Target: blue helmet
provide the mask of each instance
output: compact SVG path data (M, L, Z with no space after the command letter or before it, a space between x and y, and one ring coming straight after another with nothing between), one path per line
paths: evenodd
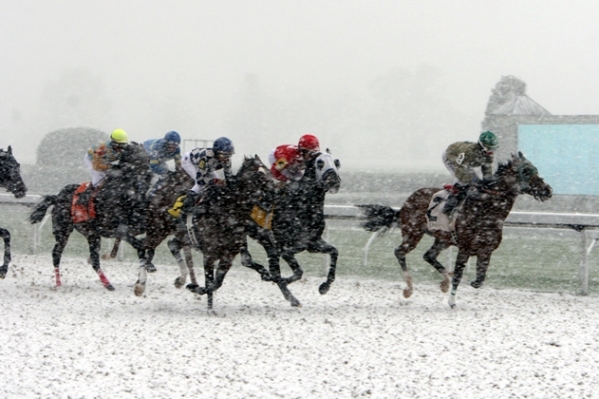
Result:
M170 131L165 134L164 139L168 142L173 142L179 144L180 144L181 140L180 135L175 131Z
M235 153L234 148L234 146L231 140L225 137L221 137L217 139L216 139L213 144L213 151L214 151L216 155L222 154L226 154L231 155Z

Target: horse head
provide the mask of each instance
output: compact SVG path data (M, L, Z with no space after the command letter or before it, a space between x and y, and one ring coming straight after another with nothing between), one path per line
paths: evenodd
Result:
M235 177L236 181L244 185L245 191L249 196L250 202L255 203L259 202L272 203L273 201L275 189L275 184L273 180L269 169L261 160L257 154L252 157L244 157L244 160Z
M337 193L340 187L341 181L338 171L340 165L338 160L335 160L330 153L326 152L319 155L316 159L314 163L316 174L316 181L323 186L326 191L332 194Z
M549 200L552 196L552 189L539 174L538 169L529 160L525 158L520 151L517 156L512 154L512 158L508 163L499 165L496 176L502 177L509 191L519 194L528 194L532 196L537 200L542 201Z
M13 193L16 198L21 198L25 196L27 191L27 187L24 183L20 174L20 165L12 154L12 149L10 145L6 151L0 148L0 186L5 188L12 193Z

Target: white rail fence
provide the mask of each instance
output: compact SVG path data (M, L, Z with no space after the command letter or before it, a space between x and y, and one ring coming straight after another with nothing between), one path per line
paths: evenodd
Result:
M581 259L579 269L580 290L582 294L588 294L589 256L592 250L599 239L599 214L556 213L534 212L526 212L512 211L504 223L506 227L529 229L570 229L579 233L581 240ZM359 208L353 206L325 205L325 216L330 219L347 220L355 220L358 224L364 219ZM19 200L8 194L0 194L0 203L5 205L34 206L42 199L42 195L29 195ZM50 214L38 225L32 225L31 237L32 241L31 249L35 253L40 243L41 232ZM364 265L366 265L369 251L380 234L373 233L364 247Z

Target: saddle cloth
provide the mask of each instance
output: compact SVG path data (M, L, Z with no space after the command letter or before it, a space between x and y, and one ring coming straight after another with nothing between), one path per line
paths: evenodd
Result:
M427 224L430 231L440 230L443 231L453 232L455 228L455 221L458 207L448 215L442 212L446 202L453 188L451 185L446 185L443 190L438 192L433 195L426 214L427 216Z
M250 216L259 226L268 230L272 229L272 220L274 213L272 209L269 211L262 208L258 205L254 205Z
M80 185L75 192L73 196L71 207L71 216L74 223L79 223L87 221L96 218L96 214L95 207L93 199L94 199L97 193L97 188L91 195L88 204L83 204L79 202L80 194L84 192L92 182L85 182Z

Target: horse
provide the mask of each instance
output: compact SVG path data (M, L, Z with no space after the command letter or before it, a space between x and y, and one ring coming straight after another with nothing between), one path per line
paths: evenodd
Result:
M67 185L56 195L46 195L35 207L29 218L32 224L40 222L44 217L49 207L53 205L52 215L53 233L56 242L52 252L56 286L60 288L61 282L59 269L62 253L74 228L85 237L88 243L92 268L95 270L105 288L111 291L115 289L105 275L100 266L100 253L101 237L123 239L136 249L141 262L145 257L145 247L143 241L134 237L145 232L143 197L149 185L152 175L149 165L149 158L142 146L136 143L132 143L121 152L119 163L111 168L110 172L92 199L97 217L75 223L71 215L74 194L80 185L76 184Z
M306 169L303 177L297 182L289 183L279 192L275 201L274 212L272 222L272 233L252 220L248 229L248 235L263 247L267 253L271 278L280 288L285 298L294 306L301 306L300 302L290 292L287 285L302 278L303 272L294 255L306 250L311 253L324 253L330 255L330 263L326 281L319 286L319 292L323 295L327 293L335 278L336 265L338 256L338 250L321 238L325 228L324 211L324 202L326 193L336 193L340 187L341 181L338 171L339 161L334 159L330 153L326 152L320 154ZM243 265L258 270L263 267L252 260L246 245L243 249L241 259ZM285 278L281 277L279 262L279 257L283 258L293 271L292 276Z
M406 264L406 255L418 245L424 234L435 237L433 245L424 255L424 260L433 266L443 277L440 287L442 292L447 293L449 288L450 274L437 258L441 251L453 246L459 248L451 282L451 291L448 302L452 309L456 306L456 294L466 263L471 256L477 256L476 279L470 283L473 288L480 288L484 282L492 253L498 248L501 242L504 222L511 210L519 194L527 194L542 202L551 198L553 189L539 176L537 168L519 152L517 156L512 154L511 159L504 163L500 163L492 179L480 187L471 187L456 217L454 231L429 230L427 223L427 212L433 195L442 190L441 188L422 188L410 195L399 210L383 205L359 205L368 220L362 226L368 231L377 231L382 234L399 225L402 235L402 242L395 250L395 255L402 269L407 286L403 292L404 298L409 298L413 292L412 280Z
M268 169L257 155L253 157L246 157L237 173L228 179L226 185L211 184L205 189L201 201L201 212L194 212L187 217L190 228L188 236L188 242L178 234L168 243L172 253L178 252L183 246L190 244L203 253L203 259L205 282L205 287L192 283L187 285L187 289L197 294L208 296L208 312L213 311L213 293L221 287L234 259L246 243L246 226L251 216L251 212L258 198L262 197L265 193L269 194L274 191L274 183ZM267 275L268 271L262 270L261 275Z
M179 170L174 172L168 172L164 178L152 189L148 197L148 203L146 216L145 263L140 266L139 275L133 291L137 297L145 292L147 280L146 272L156 271L152 262L156 248L170 235L175 233L177 229L176 221L166 212L175 202L178 197L183 194L193 186L193 180L185 171ZM181 275L175 279L175 287L180 288L184 285L189 273L192 284L197 284L191 254L190 247L186 245L183 249L185 253L185 263L179 253L178 249L172 252L178 262Z
M4 188L15 196L16 199L23 198L26 194L27 188L20 174L20 165L14 157L12 153L12 149L9 145L7 151L0 149L0 187ZM7 273L9 264L11 260L11 255L10 232L4 228L0 228L0 235L4 242L4 251L3 264L0 268L0 279L4 279Z

